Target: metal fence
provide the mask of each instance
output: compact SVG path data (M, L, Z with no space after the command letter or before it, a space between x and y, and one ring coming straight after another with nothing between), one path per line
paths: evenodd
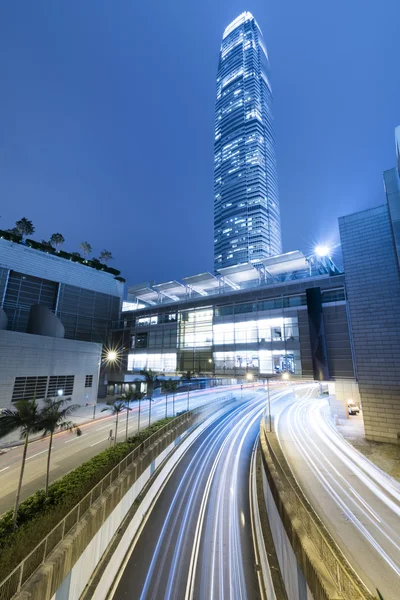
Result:
M192 426L212 413L216 407L233 400L233 393L228 393L212 402L198 407L175 418L150 436L130 453L104 477L94 487L45 537L0 584L0 600L9 600L20 591L21 587L28 579L44 562L49 555L100 497L124 471L128 467L143 453L151 446L157 442L173 429L187 422Z
M267 447L270 458L278 476L280 484L280 490L276 489L279 496L284 492L285 498L283 502L284 509L288 514L288 504L294 514L290 515L290 520L295 516L299 520L307 535L314 545L317 554L330 575L340 596L348 600L373 600L374 598L367 589L350 566L341 551L320 522L318 517L302 497L301 491L296 490L291 481L291 472L281 450L275 434L266 433L265 420L262 425L263 437L261 446ZM318 578L317 570L312 563L313 571ZM272 482L274 478L271 472Z

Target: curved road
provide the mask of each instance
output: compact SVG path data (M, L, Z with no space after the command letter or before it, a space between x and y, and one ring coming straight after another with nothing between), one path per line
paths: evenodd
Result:
M108 439L110 430L115 428L115 417L104 413L105 416L81 425L82 435L79 437L68 432L61 432L54 435L51 460L50 482L54 481L111 445ZM22 446L17 446L0 452L0 515L9 509L13 507L21 466ZM21 496L23 500L45 485L46 464L49 441L47 438L34 441L29 444ZM219 399L230 392L238 394L237 386L190 392L190 409ZM152 402L151 411L151 423L165 417L165 395ZM129 414L128 435L134 435L138 429L138 403L132 403ZM141 406L140 429L148 427L149 417L149 401L142 401ZM187 409L187 393L176 394L175 405L175 412ZM118 430L118 441L124 441L126 428L126 411L120 415ZM172 415L173 401L169 395L167 407L168 416Z
M276 421L276 430L282 448L297 480L310 502L352 566L373 594L377 588L386 600L398 600L400 595L400 485L350 445L338 432L331 420L327 400L305 399L284 408Z
M259 432L259 421L265 407L266 397L264 390L260 390L211 424L193 443L176 467L155 503L121 570L121 575L109 597L116 599L159 600L163 599L240 600L261 598L256 569L252 534L249 497L249 473L253 446ZM286 389L273 394L274 403L289 393Z

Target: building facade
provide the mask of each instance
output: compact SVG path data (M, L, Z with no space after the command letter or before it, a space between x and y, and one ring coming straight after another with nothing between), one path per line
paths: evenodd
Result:
M32 305L43 304L58 316L65 328L65 338L70 339L105 343L112 321L118 318L121 306L124 284L109 273L91 268L81 264L16 243L0 238L0 308L3 308L8 318L8 329L12 331L26 332L28 323L30 309Z
M245 11L226 28L223 37L218 64L215 126L214 163L214 264L215 272L222 268L247 262L258 263L261 259L281 253L281 238L279 200L272 111L272 95L269 77L269 64L266 48L260 28L251 13Z
M43 398L64 396L71 399L71 403L82 405L96 403L98 390L99 372L101 357L101 344L44 336L4 330L0 330L0 408L12 408L13 403L20 400L29 400L35 398L40 403Z
M97 401L102 350L102 343L108 342L112 320L119 317L124 284L111 273L92 268L55 255L34 249L25 244L0 239L0 408L12 407L13 402L36 398L39 402L45 398L63 396L80 405L92 404Z
M363 411L365 431L367 439L383 442L400 443L400 359L398 351L398 344L400 337L400 273L399 269L400 241L400 162L398 167L384 172L384 180L387 204L340 218L339 222L346 281L347 295L355 354L355 365ZM397 157L399 160L399 129L396 137Z
M227 292L208 297L199 297L176 302L167 302L135 311L125 312L114 330L114 345L124 349L121 373L111 375L108 381L131 381L143 367L168 374L189 370L218 377L242 377L251 372L257 378L289 372L293 378L321 379L316 370L314 360L319 346L323 346L326 358L324 378L335 380L345 378L354 379L352 353L347 318L344 279L343 275L324 275L258 286L252 289ZM310 326L313 316L308 292L311 288L320 300L320 311L324 327L323 339L313 340Z

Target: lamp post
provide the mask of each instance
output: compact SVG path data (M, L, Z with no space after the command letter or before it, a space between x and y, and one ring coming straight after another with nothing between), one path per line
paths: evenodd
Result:
M270 387L270 379L277 379L280 377L279 376L272 374L270 375L265 375L265 377L267 381L267 396L268 418L268 432L271 433L272 431L272 419L271 408ZM282 375L281 379L285 380L289 380L289 373L285 372Z

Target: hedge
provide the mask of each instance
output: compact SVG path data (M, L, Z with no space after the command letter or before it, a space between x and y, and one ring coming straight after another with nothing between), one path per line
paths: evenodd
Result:
M13 510L8 511L0 519L0 581L4 579L35 547L82 498L126 456L151 435L171 421L173 416L156 422L136 435L101 452L50 485L47 499L43 490L39 490L20 504L18 515L18 529L14 531L12 524Z

